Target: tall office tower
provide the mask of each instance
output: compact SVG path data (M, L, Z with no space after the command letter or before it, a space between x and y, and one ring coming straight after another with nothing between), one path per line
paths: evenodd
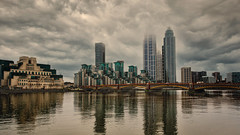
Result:
M174 35L173 30L170 29L172 28L168 28L165 33L164 42L164 44L162 48L163 65L163 77L164 82L173 83L177 82L176 81L176 54L175 43L175 39Z
M144 59L143 57L144 70L146 70L151 78L152 81L155 81L156 79L156 39L155 35L146 35L144 39L143 47Z
M191 67L182 67L181 70L181 82L184 83L192 83L192 76Z
M98 66L102 63L105 63L105 45L102 43L95 43L95 66L98 67L100 67Z
M160 51L158 51L157 53L156 60L157 58L156 72L156 78L157 82L162 82L163 75L162 74L162 55Z

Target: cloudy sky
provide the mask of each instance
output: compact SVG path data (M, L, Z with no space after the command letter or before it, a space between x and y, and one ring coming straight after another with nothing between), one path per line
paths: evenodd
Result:
M143 66L143 39L145 33L151 33L156 34L157 40L157 46L160 51L165 31L170 25L173 30L176 37L177 57L177 77L180 82L180 68L183 66L191 66L193 71L204 70L210 71L208 75L213 71L221 71L225 77L225 72L236 71L240 71L240 0L34 0L0 0L0 59L5 59L17 61L20 56L36 56L39 63L48 63L60 73L64 75L64 81L73 81L73 74L79 70L82 64L94 64L94 46L95 42L104 42L106 45L106 61L111 62L121 60L125 60L125 66L132 65L137 65L141 70Z

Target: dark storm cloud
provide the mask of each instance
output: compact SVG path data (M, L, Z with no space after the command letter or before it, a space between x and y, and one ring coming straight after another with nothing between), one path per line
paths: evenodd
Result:
M82 63L94 64L94 42L104 42L106 45L107 62L113 62L117 60L125 60L126 66L131 65L137 65L139 69L142 69L142 46L143 38L145 33L156 33L158 50L161 50L162 40L164 33L168 26L172 27L176 36L177 56L177 60L178 70L183 66L191 66L193 70L206 70L226 72L235 70L238 70L239 65L240 27L240 0L214 0L210 1L206 0L148 0L144 1L140 0L129 1L117 0L28 0L1 0L0 5L0 55L1 59L10 59L17 60L19 56L26 55L37 57L40 63L46 63L50 64L65 76L65 80L72 81L73 73L78 71ZM181 76L178 72L178 78Z

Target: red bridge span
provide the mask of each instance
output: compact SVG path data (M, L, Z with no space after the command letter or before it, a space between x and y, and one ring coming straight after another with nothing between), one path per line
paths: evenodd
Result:
M195 90L212 89L231 89L240 90L240 83L142 83L138 84L120 84L106 85L102 85L84 86L81 88L86 89L91 89L95 90L106 89L114 89L118 90L129 89L139 89L152 90L156 90L164 88L178 88L186 90Z

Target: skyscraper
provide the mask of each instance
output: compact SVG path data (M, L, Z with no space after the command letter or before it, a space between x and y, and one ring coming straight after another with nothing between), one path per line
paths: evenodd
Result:
M143 66L145 71L146 70L151 78L151 79L155 81L156 79L156 39L155 35L146 35L144 39L143 48L144 57L143 60L144 66Z
M101 63L105 63L105 45L102 43L95 43L95 64L97 68Z
M164 44L162 48L163 67L163 78L164 82L173 83L177 82L176 81L176 54L175 43L175 39L173 31L171 28L168 28L165 33L164 42Z
M192 76L191 67L182 67L181 70L181 82L184 83L192 83Z

